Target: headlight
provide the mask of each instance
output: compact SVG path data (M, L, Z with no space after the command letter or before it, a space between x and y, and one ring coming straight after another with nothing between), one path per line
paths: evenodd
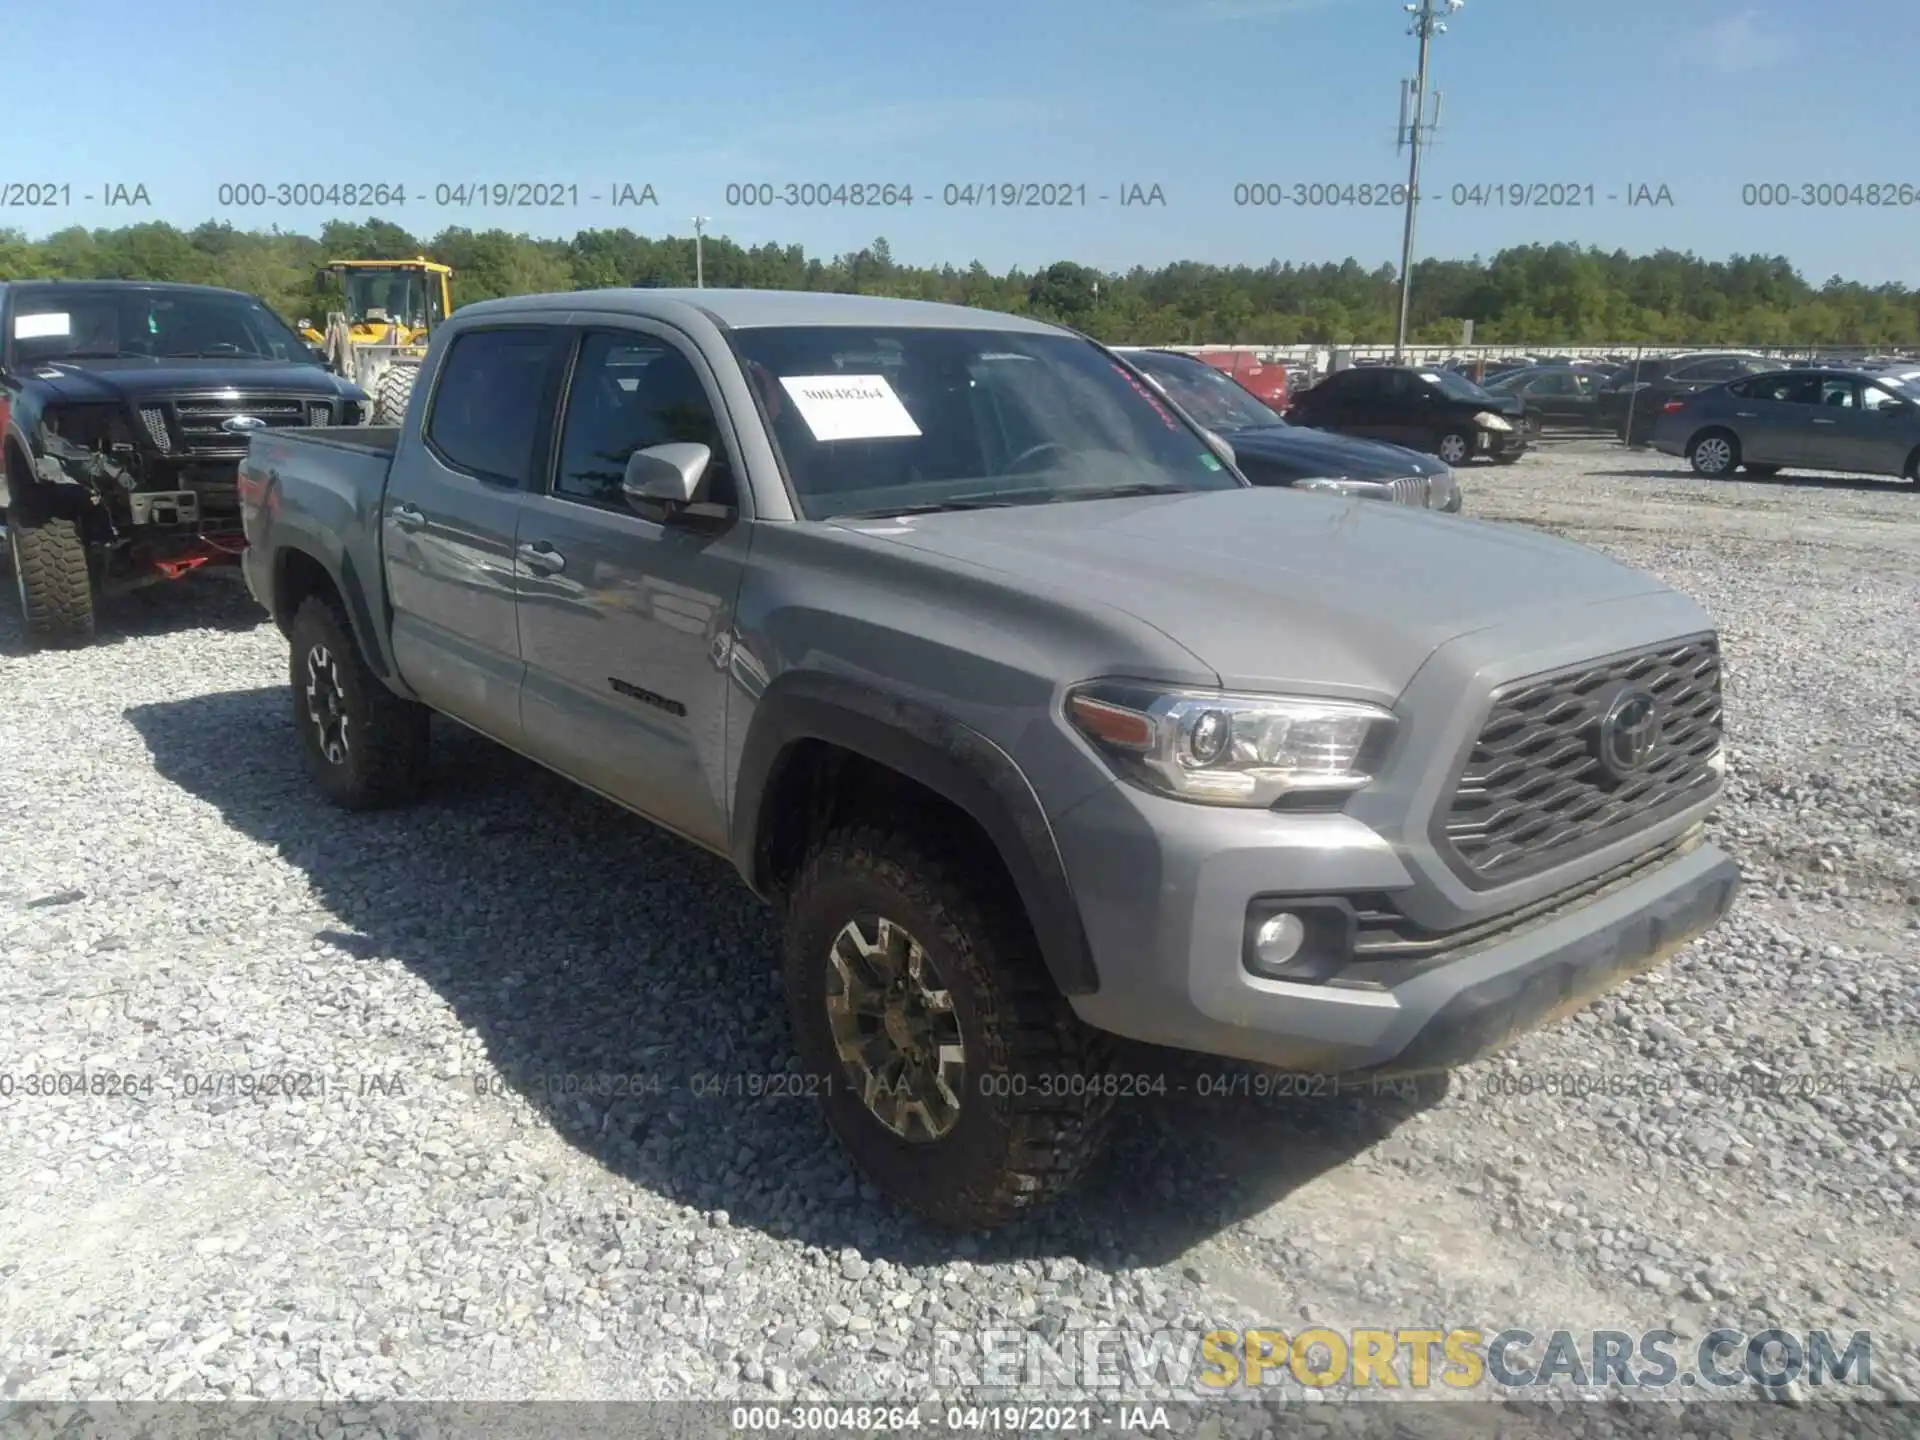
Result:
M1513 427L1506 419L1492 412L1479 412L1473 418L1475 423L1478 427L1489 431L1502 432L1510 431Z
M1193 690L1172 690L1122 682L1098 682L1077 687L1067 698L1065 709L1068 720L1104 754L1123 778L1170 797L1201 803L1250 807L1271 805L1284 796L1300 792L1346 792L1365 786L1397 723L1389 711L1359 702Z
M1292 481L1289 488L1299 490L1346 494L1351 493L1352 488L1349 482L1341 479L1326 477L1308 477Z

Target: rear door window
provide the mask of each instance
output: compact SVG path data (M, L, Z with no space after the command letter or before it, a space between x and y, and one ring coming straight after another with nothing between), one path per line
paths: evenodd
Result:
M551 384L563 333L557 328L529 326L467 331L454 340L441 366L423 433L426 443L451 467L480 477L525 486L536 471L534 450L552 404Z

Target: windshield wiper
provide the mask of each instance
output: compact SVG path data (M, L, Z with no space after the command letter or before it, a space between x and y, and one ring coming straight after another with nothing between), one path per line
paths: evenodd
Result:
M1189 493L1186 486L1164 482L1136 482L1099 487L1084 487L1056 491L1051 499L1056 502L1079 500L1126 498L1157 495Z
M930 501L898 506L878 507L866 510L838 512L829 518L834 519L873 519L953 511L964 511L1011 507L1020 502L1002 498L978 497L957 497L943 501Z

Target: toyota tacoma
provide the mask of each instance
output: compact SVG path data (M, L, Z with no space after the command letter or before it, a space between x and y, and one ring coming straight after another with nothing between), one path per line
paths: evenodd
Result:
M1092 1158L1117 1094L1114 1036L1319 1075L1394 1077L1448 1071L1657 964L1725 915L1739 874L1702 828L1723 787L1720 644L1708 615L1665 584L1580 546L1522 530L1362 498L1251 486L1209 434L1097 342L1036 320L922 302L813 293L659 289L516 297L468 306L437 333L400 426L256 433L240 474L247 583L290 639L290 704L305 762L324 798L352 810L397 804L420 793L437 711L725 858L783 917L781 966L797 1059L833 1130L882 1192L946 1224L995 1224L1066 1190Z

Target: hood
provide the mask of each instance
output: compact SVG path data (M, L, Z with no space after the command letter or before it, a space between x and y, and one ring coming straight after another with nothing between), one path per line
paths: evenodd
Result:
M1066 603L1097 602L1155 627L1188 649L1232 688L1395 698L1438 646L1463 635L1557 611L1576 612L1669 588L1592 550L1524 529L1369 501L1271 488L1248 488L1173 496L1061 503L834 524L875 538L1002 574L1024 589L1044 588Z
M23 367L20 373L51 390L61 400L71 402L130 402L233 390L242 394L279 393L327 398L364 398L359 390L319 365L274 361L184 359L156 364L143 361L46 361Z
M1352 438L1296 426L1263 426L1224 433L1236 456L1266 470L1284 472L1290 480L1317 477L1364 480L1382 480L1411 475L1433 475L1445 472L1445 465L1432 456L1382 442Z

